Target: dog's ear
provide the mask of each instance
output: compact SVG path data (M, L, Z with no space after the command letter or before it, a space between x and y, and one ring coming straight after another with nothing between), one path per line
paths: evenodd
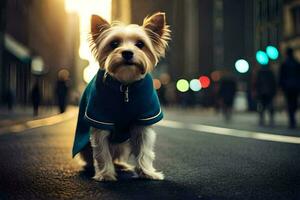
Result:
M162 36L164 34L164 30L166 25L165 13L159 12L158 12L149 17L146 17L143 22L143 27L152 31L160 36Z
M110 24L104 19L97 15L92 15L91 18L91 31L92 39L95 41L101 33L102 32L110 27Z
M146 17L143 22L143 26L146 32L150 37L153 42L157 56L160 57L164 56L166 48L170 39L170 32L171 32L168 25L166 24L166 20L165 13L161 12L158 12L149 17Z

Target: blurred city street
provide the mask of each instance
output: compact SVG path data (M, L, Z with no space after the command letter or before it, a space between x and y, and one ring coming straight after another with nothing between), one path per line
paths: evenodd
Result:
M0 129L0 199L123 199L216 199L262 199L267 200L282 199L293 200L300 199L300 131L296 129L292 131L285 128L286 122L283 114L276 114L276 130L266 127L257 127L257 115L249 113L235 113L231 123L222 122L221 116L209 110L192 109L188 110L171 108L165 109L165 119L154 127L158 134L156 148L156 157L155 166L167 175L164 181L137 180L130 174L119 173L119 182L100 183L91 179L93 172L83 171L75 160L71 159L71 149L74 135L77 112L76 108L72 107L65 113L40 119L35 119L24 122L12 123Z
M106 0L0 0L0 199L45 199L54 200L59 199L148 200L198 200L300 200L300 0ZM117 182L98 182L93 179L95 169L83 169L77 157L72 158L72 153L83 152L89 142L93 145L97 173L95 177L101 180L114 179L113 167L109 167L110 157L114 162L122 160L125 149L106 144L106 137L112 142L122 142L129 138L134 145L131 153L137 156L137 172L127 172L117 168ZM152 163L154 158L154 167L165 174L165 181L140 180L136 177L153 172ZM155 146L155 160L152 151L154 135L145 128L135 127L153 125L158 137ZM97 128L100 134L90 134L91 128ZM129 163L136 161L132 157ZM156 174L155 178L162 178Z

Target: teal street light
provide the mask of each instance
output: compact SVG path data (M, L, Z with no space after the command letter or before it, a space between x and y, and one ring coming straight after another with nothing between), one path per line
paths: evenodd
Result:
M266 48L266 52L268 56L271 60L276 60L279 56L279 52L276 47L272 46L267 46Z
M245 73L249 71L249 64L246 60L242 59L240 59L236 61L235 66L236 70L240 73Z
M263 65L267 65L269 63L269 59L267 54L263 51L260 50L256 52L256 59L259 64Z

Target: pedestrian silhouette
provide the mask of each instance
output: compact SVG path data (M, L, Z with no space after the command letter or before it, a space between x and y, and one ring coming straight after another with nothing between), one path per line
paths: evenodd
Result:
M265 112L268 111L270 118L269 124L272 126L274 125L274 111L273 100L276 94L277 87L276 86L276 81L275 76L271 69L269 65L263 65L257 72L256 76L255 87L257 103L257 108L259 115L259 125L264 125L265 123Z
M68 88L68 81L67 83L69 76L69 72L66 70L60 70L58 74L58 79L56 83L56 88L55 93L56 91L56 97L60 113L64 113L66 109L67 102Z
M298 105L298 99L300 88L300 66L299 61L298 63L294 57L293 50L294 49L288 48L286 51L286 58L284 62L282 64L280 69L279 80L279 84L285 96L287 107L289 119L289 128L293 129L296 128L296 117L295 117Z
M36 116L38 115L39 107L41 99L41 95L40 90L38 83L39 82L35 82L35 83L32 89L31 94L31 99L33 107L33 115Z
M7 106L8 110L13 110L14 98L14 96L12 90L9 88L5 90L4 96L3 100L4 98L4 102Z
M233 76L228 73L230 72L224 72L223 76L220 81L218 94L220 105L221 110L226 121L231 121L233 102L234 104L234 99L236 91L236 82Z

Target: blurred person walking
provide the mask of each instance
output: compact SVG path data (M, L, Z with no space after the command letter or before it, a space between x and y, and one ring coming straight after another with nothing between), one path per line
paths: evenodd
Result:
M289 128L293 129L296 128L296 113L298 105L298 98L300 90L300 64L298 63L294 57L293 49L289 48L286 51L286 58L284 62L282 64L280 69L279 80L279 84L285 96L287 106L289 121Z
M234 99L236 92L236 82L233 76L228 72L224 72L223 76L220 81L218 94L220 105L221 110L223 114L225 121L231 121L233 102L234 104Z
M270 120L269 122L270 126L274 126L274 111L273 100L276 94L277 87L276 84L276 79L274 74L269 65L264 65L257 71L256 78L254 86L255 86L255 94L257 101L257 108L259 116L259 125L265 125L265 112L268 111L269 113Z
M31 99L33 107L33 115L36 116L38 115L39 107L41 99L41 95L39 86L37 81L36 81L32 89L31 94Z
M56 89L55 91L57 102L59 109L60 113L64 113L66 109L67 104L68 88L69 88L68 85L69 73L67 70L63 69L64 70L60 70L58 74L58 79L56 83Z
M14 100L14 95L11 89L9 88L8 87L5 91L3 99L4 99L4 102L7 106L8 110L11 110L9 111L13 110Z

